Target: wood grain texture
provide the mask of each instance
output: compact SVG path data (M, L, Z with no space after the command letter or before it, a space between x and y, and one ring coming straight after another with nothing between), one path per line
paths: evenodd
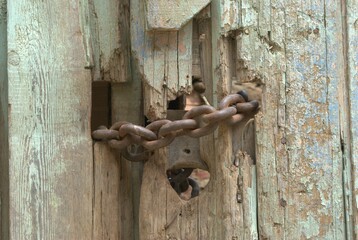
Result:
M88 1L88 14L90 31L88 38L92 45L87 49L87 53L93 58L92 77L93 81L102 80L112 82L110 89L111 101L111 117L110 122L114 123L115 121L124 120L139 124L139 117L141 113L141 91L140 80L132 76L131 71L129 15L129 0L111 1L102 2L95 0L93 1ZM96 143L94 151L94 165L95 171L94 184L95 188L94 203L94 218L93 239L137 239L138 211L140 182L135 178L138 171L136 164L128 162L126 159L121 159L120 152L109 149L106 145ZM102 123L102 125L107 125L107 123ZM131 82L133 78L135 82Z
M119 161L120 167L120 178L119 182L120 190L120 194L118 203L120 208L121 215L120 216L121 231L119 239L127 240L128 239L139 239L139 225L138 221L139 217L139 208L140 190L142 175L143 163L130 162L126 159L118 155L115 161ZM133 67L132 71L134 79L127 83L115 84L112 87L112 116L113 122L120 121L129 121L129 122L141 125L144 121L142 113L142 95L141 80L138 71L133 63Z
M213 97L213 92L212 69L212 44L211 27L210 10L211 12L210 5L202 11L208 13L203 17L197 19L198 25L199 50L200 64L201 75L202 79L205 84L206 88L205 95L211 105L213 102L212 95Z
M133 56L138 64L141 73L143 77L143 90L146 101L144 101L144 115L151 120L166 117L167 102L174 99L181 94L190 90L191 82L191 53L192 22L189 22L178 31L147 31L145 19L145 2L136 0L131 3L131 41Z
M180 1L152 0L146 0L146 16L147 26L148 30L178 30L182 28L186 24L198 13L206 6L210 3L210 0L196 0L186 1L188 0Z
M337 101L342 86L339 81L342 77L342 71L338 66L342 66L342 42L340 37L341 27L340 3L328 1L313 1L309 5L294 1L277 1L254 3L245 0L242 5L242 16L243 31L240 37L240 52L248 77L264 83L262 114L257 116L257 166L259 214L259 231L261 239L345 239L345 225L342 182L343 163L340 146L339 113L340 105Z
M342 1L343 6L342 7L345 19L345 23L343 29L344 33L345 52L346 68L345 81L347 93L345 96L346 110L346 118L342 125L344 125L347 133L344 135L344 147L345 151L342 153L346 156L345 169L346 177L345 187L348 188L345 193L347 203L345 204L347 214L346 223L349 237L353 238L357 238L358 234L358 120L358 68L358 18L357 14L358 10L358 2L355 0L351 0L347 1Z
M3 0L0 0L0 144L0 211L0 239L9 239L9 170L9 160L8 156L9 152L8 145L8 89L7 66L7 1Z
M235 166L233 161L234 157L232 145L232 128L222 124L216 134L207 136L200 139L201 158L208 163L210 174L210 182L197 198L187 201L181 200L170 186L165 173L167 168L167 154L165 150L160 150L145 164L144 168L140 210L140 233L141 239L243 239L247 237L257 240L256 222L251 214L255 214L256 205L255 194L255 176L247 156L242 158L241 166ZM212 62L204 58L205 63L213 63L212 67L205 66L205 69L214 69L214 84L218 90L213 92L220 98L230 92L231 78L236 65L232 60L236 53L232 51L232 40L222 36L221 22L217 22L222 11L219 1L213 1L212 6L212 23L213 29L212 40L214 52ZM239 188L238 180L240 176L244 183L245 193L245 212L242 204L237 200ZM246 234L241 234L246 227ZM242 222L246 219L247 223Z
M86 57L79 19L79 1L63 1L49 2L14 0L8 3L8 42L9 138L10 235L8 239L92 239L92 206L93 188L92 144L90 133L91 73L85 69Z
M130 162L124 158L117 155L116 160L119 161L120 167L120 178L119 182L120 190L120 195L118 204L120 208L120 223L122 231L120 233L120 239L131 239L135 240L139 239L139 206L142 174L143 170L143 163L139 162ZM112 122L120 121L128 121L140 125L144 124L142 97L142 78L138 67L138 62L133 61L131 64L132 80L126 83L112 84Z
M83 14L82 21L83 23L84 39L87 44L86 49L90 64L88 67L92 69L92 74L94 81L101 80L115 82L126 82L131 79L130 52L130 42L129 25L130 21L129 16L129 0L112 0L103 2L99 0L87 0L82 2Z
M99 142L94 144L94 181L93 212L93 239L99 239L103 240L110 239L120 239L120 233L125 232L121 227L121 219L120 198L119 194L120 190L120 175L119 162L116 158L115 150L109 148L108 144ZM127 237L122 239L128 239Z

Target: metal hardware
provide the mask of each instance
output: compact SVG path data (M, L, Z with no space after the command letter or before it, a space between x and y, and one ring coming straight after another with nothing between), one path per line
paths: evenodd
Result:
M167 173L168 179L171 185L180 197L182 192L186 192L191 185L190 199L199 195L200 189L199 185L194 179L190 178L190 175L195 168L203 169L204 170L208 170L206 163L201 159L200 152L199 138L194 138L184 135L175 138L173 142L168 146L168 168ZM175 121L182 119L184 119L184 117L187 112L182 110L168 110L167 116L170 120ZM189 120L190 118L186 118Z
M107 141L110 147L120 150L125 152L128 160L133 160L131 156L135 156L135 161L139 159L137 150L131 154L128 147L134 144L143 146L142 151L152 151L169 145L176 138L183 135L195 138L210 134L217 129L219 122L225 122L230 124L234 124L242 120L246 114L256 110L258 107L258 103L256 100L248 102L246 92L242 91L238 93L229 95L222 100L219 105L219 110L207 105L194 106L189 111L184 114L183 119L173 121L161 119L153 122L145 127L122 121L116 122L108 129L102 126L97 130L93 131L92 136L94 140L103 141Z
M98 140L107 141L110 147L121 150L123 157L130 161L144 161L148 159L153 151L169 145L169 158L167 174L169 181L171 185L179 195L187 190L191 185L191 198L199 194L200 188L197 182L193 179L189 177L192 171L196 168L208 170L206 163L202 160L200 155L199 138L215 131L220 123L223 122L230 124L235 124L243 119L246 115L258 109L258 102L254 100L249 102L246 92L242 91L236 94L229 95L220 102L218 110L207 104L207 100L203 94L205 87L201 81L193 82L194 90L187 98L186 111L182 110L168 110L167 115L170 120L166 119L156 120L145 127L122 121L116 122L108 129L103 126L93 132L92 136L94 140Z
M193 168L191 169L197 168L205 170L208 170L206 163L202 160L200 154L199 139L190 137L185 135L183 135L175 138L173 142L168 146L168 169L171 170L186 168ZM175 122L175 121L182 118L186 113L185 111L177 110L168 110L167 117Z

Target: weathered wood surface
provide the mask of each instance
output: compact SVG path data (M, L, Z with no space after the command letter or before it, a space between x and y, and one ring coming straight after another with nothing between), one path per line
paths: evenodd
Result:
M167 161L167 153L164 149L156 153L144 166L143 180L141 192L140 217L140 233L141 239L238 239L257 238L256 222L255 177L254 168L248 156L239 152L237 155L239 164L234 165L235 154L232 148L232 129L224 124L220 126L217 134L208 136L201 139L201 150L202 158L208 163L210 174L210 181L203 192L196 198L187 201L181 200L169 184L166 177ZM205 69L213 69L214 84L208 84L210 88L218 88L210 91L216 95L215 99L221 98L230 92L231 82L235 66L232 55L233 51L231 38L223 38L220 19L223 10L218 1L213 1L212 6L212 24L213 30L212 39L214 55L212 62L208 55L208 49L204 52L208 59L202 59L204 63L212 63L212 67L204 66ZM244 203L238 202L239 186L244 194ZM210 32L205 28L204 32L211 36ZM239 174L242 184L238 185Z
M343 102L337 101L343 93L341 83L344 78L344 67L342 39L342 22L341 3L332 1L315 1L304 5L295 1L266 1L256 4L250 1L243 1L241 15L243 32L240 33L239 50L241 62L246 69L247 77L264 83L262 106L262 113L257 118L257 173L259 234L261 239L337 239L354 238L346 231L351 223L345 221L343 186L343 162L340 135L340 111L344 111Z
M5 0L0 0L0 168L1 237L5 239L267 239L356 239L358 232L358 146L358 119L357 55L358 49L357 0L349 0L340 2L315 0L306 5L294 0L252 1L213 1L211 5L211 20L197 16L197 21L189 21L194 13L195 5L184 13L191 17L174 16L184 21L172 27L181 30L166 32L146 31L147 17L154 12L145 12L146 4L160 4L164 2L131 0L131 41L134 57L130 64L128 42L122 37L128 37L128 1L85 1L40 3L36 1L12 0L6 9ZM158 150L145 165L141 193L141 165L128 162L99 142L94 145L93 160L89 125L91 70L93 80L106 80L114 82L134 81L112 86L113 120L127 120L141 125L141 107L150 120L166 116L167 101L190 89L192 70L192 39L199 42L200 74L207 82L207 98L215 105L224 96L234 90L233 81L264 85L261 113L256 116L256 153L251 146L238 144L242 130L221 125L216 133L201 139L202 158L207 162L211 175L210 182L200 196L187 202L179 198L167 181L166 172L167 150ZM169 29L172 22L158 21L162 29ZM141 103L141 81L143 81L145 103ZM9 22L4 21L8 9Z
M122 228L122 224L120 202L120 172L119 161L115 158L119 156L115 152L115 150L109 148L108 144L99 142L94 144L94 174L93 178L94 184L93 207L93 239L131 239L129 238L120 238L120 233L125 232Z
M206 6L210 3L211 0L195 0L187 1L189 0L179 1L155 0L145 0L146 4L146 16L147 26L148 30L179 30L187 23L198 13Z
M105 80L103 81L120 82L128 82L131 78L130 51L129 18L129 0L110 0L108 1L94 0L81 1L82 13L83 31L86 50L88 61L88 68L92 69L92 76L94 81Z
M7 98L8 94L7 66L7 20L7 0L0 0L0 144L0 211L0 239L8 239L9 229L9 221L8 217L9 209L9 175L8 168L9 164L8 151L8 102Z
M356 1L339 2L329 1L315 1L303 5L298 1L277 1L256 2L248 1L212 1L213 69L214 83L212 87L214 104L231 90L230 85L234 79L264 86L261 112L256 118L256 167L239 164L239 173L244 176L251 168L251 175L245 178L258 184L237 182L239 176L232 165L233 154L231 150L233 140L230 129L221 126L214 139L207 137L202 140L211 174L211 180L205 191L197 198L185 203L179 199L165 181L165 151L158 155L145 165L144 178L142 193L141 223L143 236L155 239L195 237L205 239L226 239L233 237L244 239L340 239L355 239L357 235L357 159L356 134L357 70L357 33ZM235 192L243 185L243 205L237 204ZM154 207L157 216L151 217L150 206ZM156 202L167 202L160 206L160 210L156 209ZM257 223L253 215L247 214L258 211ZM252 201L257 197L258 207ZM163 206L167 208L167 213L162 211ZM248 185L253 188L248 193ZM167 220L163 223L164 214ZM188 221L182 220L185 215Z
M144 96L146 100L144 103L144 114L151 120L166 117L167 101L172 100L181 94L188 91L191 85L192 55L191 41L192 37L192 21L189 22L178 31L166 31L164 32L146 31L145 14L145 2L136 0L131 2L131 41L133 57L138 64L141 73L143 77L144 85Z
M143 163L134 162L130 162L123 157L118 155L116 159L120 165L120 179L119 183L120 191L119 203L121 215L120 214L121 222L121 226L120 239L132 239L136 240L139 239L139 208L140 192L142 175ZM112 123L119 120L124 121L128 121L135 124L142 125L144 122L142 111L142 81L136 62L132 62L132 70L131 70L133 79L127 83L116 84L112 85Z
M102 2L96 1L88 1L88 12L84 14L88 17L88 26L90 30L86 39L91 42L91 46L87 50L88 55L93 58L92 75L93 81L103 80L112 82L110 87L111 105L111 117L109 125L119 120L131 122L137 124L141 124L142 110L141 112L142 102L141 79L137 77L138 68L131 69L137 65L131 65L129 17L129 0L111 1ZM132 163L121 157L119 150L111 150L104 144L96 143L94 151L94 192L94 217L93 239L138 239L138 213L140 182L140 176L142 167L140 163ZM106 121L101 125L107 125Z
M357 56L358 50L358 0L349 0L342 3L346 4L342 6L344 14L343 16L346 24L343 25L344 36L343 41L345 53L343 58L348 62L345 62L345 86L347 91L343 102L347 105L345 109L346 117L341 123L345 128L344 141L344 147L345 151L343 153L346 158L345 165L346 182L343 184L346 189L345 195L346 199L346 226L350 237L357 238L358 234L358 54Z
M8 39L8 116L9 122L9 181L10 197L9 222L9 239L92 239L92 205L93 189L92 142L90 134L91 72L85 69L86 63L86 56L79 18L80 8L78 1L60 1L50 2L13 0L8 2L8 21L7 25Z

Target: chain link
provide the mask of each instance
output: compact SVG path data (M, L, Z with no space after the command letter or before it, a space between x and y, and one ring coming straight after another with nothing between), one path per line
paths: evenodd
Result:
M228 124L235 124L240 121L248 114L258 109L259 104L257 100L249 101L246 91L241 91L236 94L232 94L227 96L220 102L218 110L211 106L207 105L202 105L194 107L186 113L181 120L172 121L164 119L157 120L144 127L123 121L116 122L108 129L103 126L93 132L92 136L94 140L103 141L107 141L110 147L121 150L125 158L131 161L143 161L149 158L151 151L167 146L178 136L185 135L192 137L197 138L210 134L216 130L220 122L225 122Z

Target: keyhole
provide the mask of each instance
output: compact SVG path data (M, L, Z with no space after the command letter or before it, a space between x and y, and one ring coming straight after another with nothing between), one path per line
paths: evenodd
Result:
M182 169L168 170L167 173L168 179L172 187L183 200L190 200L190 199L198 196L204 189L208 183L210 179L210 172L200 169L195 169L185 168L187 169ZM189 149L184 149L187 150Z

